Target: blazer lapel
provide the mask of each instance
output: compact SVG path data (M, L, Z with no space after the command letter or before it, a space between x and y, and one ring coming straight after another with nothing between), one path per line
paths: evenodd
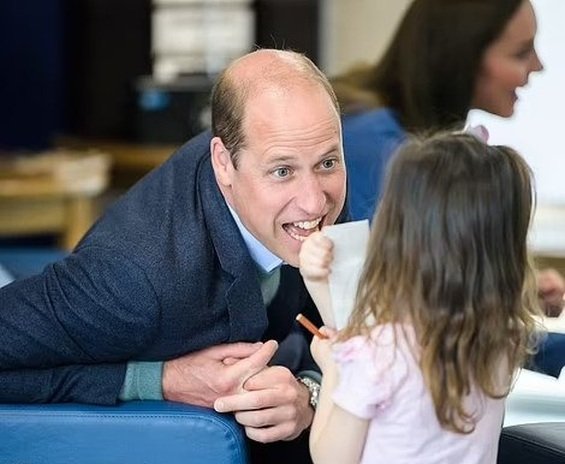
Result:
M268 325L266 310L262 297L256 266L249 253L244 241L217 185L209 157L204 162L199 175L199 188L206 225L222 269L234 279L226 292L226 301L229 313L230 327L230 341L240 341L244 340L255 341L261 339Z

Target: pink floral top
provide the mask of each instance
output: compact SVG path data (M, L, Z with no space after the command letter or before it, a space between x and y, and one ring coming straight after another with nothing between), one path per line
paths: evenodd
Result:
M389 324L376 327L370 337L357 336L343 343L335 344L334 355L340 371L340 382L332 397L337 405L358 417L371 420L361 463L412 464L479 464L496 463L499 436L503 419L504 399L495 400L475 391L467 397L467 411L473 411L478 419L474 432L467 434L459 434L443 429L437 420L431 396L424 383L420 368L410 349L415 346L415 336L411 326L404 326L406 334L396 325L397 346L394 341L394 326Z

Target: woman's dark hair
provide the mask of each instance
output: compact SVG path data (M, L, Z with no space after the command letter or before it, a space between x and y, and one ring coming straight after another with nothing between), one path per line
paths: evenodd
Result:
M401 123L409 130L441 128L463 123L470 108L475 83L484 53L490 44L499 37L507 24L525 0L415 0L408 9L400 24L392 41L381 60L374 66L356 69L332 80L342 108L363 106L359 98L364 98L368 106L375 106L375 101L396 111Z

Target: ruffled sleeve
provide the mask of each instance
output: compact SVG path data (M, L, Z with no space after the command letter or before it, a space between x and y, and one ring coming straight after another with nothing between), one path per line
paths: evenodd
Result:
M385 330L379 337L377 341L365 336L356 336L342 343L335 343L333 355L339 370L339 383L333 394L333 400L339 406L357 417L368 419L375 417L379 411L387 407L399 383L406 377L407 369L404 356L398 352L393 336Z

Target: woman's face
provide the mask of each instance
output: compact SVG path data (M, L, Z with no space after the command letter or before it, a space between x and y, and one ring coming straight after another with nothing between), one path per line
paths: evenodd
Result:
M501 35L485 51L475 85L472 107L479 109L504 117L510 117L514 111L514 106L518 98L516 89L526 85L531 72L539 71L543 68L534 46L534 40L537 28L535 15L530 1L525 0L507 24Z

